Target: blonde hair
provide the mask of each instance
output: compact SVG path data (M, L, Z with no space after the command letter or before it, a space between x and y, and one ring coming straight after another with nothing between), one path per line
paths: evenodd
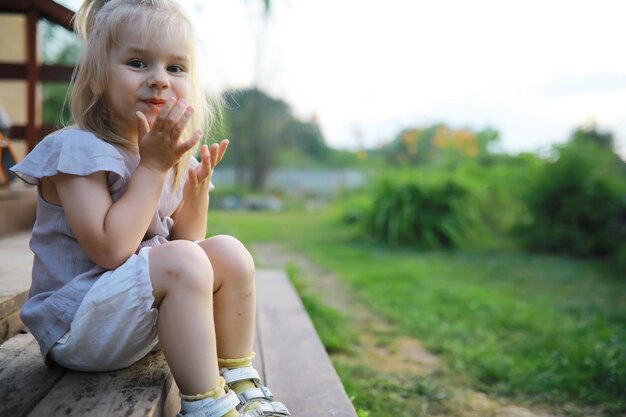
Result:
M71 101L71 112L74 123L110 143L121 146L128 150L137 151L136 145L116 133L112 128L113 124L104 93L108 88L108 62L110 49L118 42L118 35L124 25L136 23L139 18L143 23L143 38L147 40L158 34L174 30L182 30L189 43L191 65L189 71L191 84L190 97L186 98L195 111L183 135L187 137L198 129L202 129L206 133L222 113L219 99L209 96L202 87L198 77L197 58L192 23L180 6L173 0L86 0L76 14L73 22L75 31L84 42L82 56L72 78ZM198 145L183 157L174 168L175 175L174 183L176 187L181 183L184 172L178 165L186 166L189 156L196 151Z

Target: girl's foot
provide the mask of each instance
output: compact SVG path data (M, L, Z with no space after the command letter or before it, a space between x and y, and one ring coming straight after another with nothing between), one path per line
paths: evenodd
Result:
M251 366L231 368L220 368L220 374L225 380L231 391L236 393L240 403L237 408L242 417L285 417L291 415L283 403L274 400L273 396L269 389L261 384L261 379L255 368Z

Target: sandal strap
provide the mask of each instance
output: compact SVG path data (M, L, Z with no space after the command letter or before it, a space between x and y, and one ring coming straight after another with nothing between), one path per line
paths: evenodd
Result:
M230 411L234 409L241 403L234 391L229 391L225 396L221 397L213 402L207 407L205 405L202 400L200 401L188 403L192 408L195 404L198 409L182 412L176 416L182 417L222 417Z
M229 385L246 380L251 380L258 386L246 390L236 395L239 401L238 407L241 417L286 417L291 415L286 407L282 402L274 401L274 397L268 388L260 385L262 379L257 371L253 366L238 368L224 368L220 369L220 374ZM259 402L254 408L246 412L241 411L248 405L255 401ZM230 393L235 392L231 390Z
M287 408L280 402L274 401L269 402L260 402L256 407L251 410L245 412L240 415L242 417L282 417L291 416L291 415Z
M240 381L248 380L252 380L257 383L261 380L260 376L258 372L255 368L251 367L245 367L241 368L223 368L219 370L221 375L229 385Z
M260 387L248 389L238 394L237 394L242 404L246 405L250 402L261 399L271 401L275 400L271 392L268 388L264 386L260 386Z

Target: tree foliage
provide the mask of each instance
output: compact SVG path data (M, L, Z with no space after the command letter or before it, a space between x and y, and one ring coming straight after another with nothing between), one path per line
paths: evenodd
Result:
M612 135L602 134L594 129L577 129L572 135L568 143L557 148L558 158L554 161L547 163L531 181L525 199L530 216L519 228L520 235L528 248L537 251L563 253L581 256L605 256L613 254L626 242L626 173L623 162L612 150Z
M597 127L593 124L590 126L577 128L572 134L569 141L574 144L594 144L604 149L613 150L614 141L613 138L613 134L609 132L600 132Z
M238 186L246 186L254 191L262 189L271 170L280 162L284 165L289 165L284 159L291 158L300 162L306 160L327 161L333 152L326 144L319 126L315 120L303 121L293 115L290 107L285 101L271 97L259 89L253 88L237 92L227 92L225 95L227 103L226 120L227 135L231 140L231 149L224 161L226 165L231 164L235 166Z
M262 188L276 157L279 141L291 116L289 106L284 101L270 97L258 89L249 89L241 92L241 94L227 93L226 97L231 99L227 113L227 123L231 140L231 154L236 170L238 184L247 183L251 190L257 191Z
M330 150L326 144L323 135L319 126L315 120L307 121L303 121L296 118L291 118L285 126L281 140L282 145L288 148L296 149L296 150L318 160L325 160L329 158Z
M423 166L429 164L457 164L461 161L468 158L485 158L489 153L491 148L499 139L499 133L491 128L487 128L479 132L475 132L467 128L455 129L450 128L444 124L437 124L426 128L410 128L402 130L395 139L381 149L388 163L403 166Z

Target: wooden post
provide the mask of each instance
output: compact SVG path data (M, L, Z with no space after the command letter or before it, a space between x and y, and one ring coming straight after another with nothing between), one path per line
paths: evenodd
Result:
M40 16L38 11L33 8L28 11L27 16L27 66L26 70L27 86L27 117L26 138L28 146L28 151L32 150L38 141L38 137L41 121L41 107L39 93L39 71L40 71L38 59L38 45L37 24Z

